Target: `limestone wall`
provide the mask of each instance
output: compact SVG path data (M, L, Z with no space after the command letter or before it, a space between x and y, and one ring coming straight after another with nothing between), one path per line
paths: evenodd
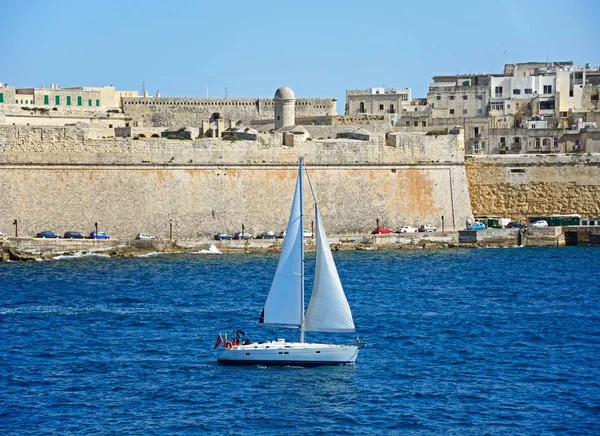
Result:
M471 156L467 158L466 167L473 211L474 215L496 215L522 220L531 215L569 214L577 213L584 217L600 217L600 154L580 155L485 156L479 157Z
M304 157L321 206L327 230L330 234L367 233L374 228L376 219L388 226L419 225L429 221L441 229L441 215L445 217L445 229L459 229L471 212L464 165L460 162L434 163L423 148L422 154L408 153L402 147L388 146L382 141L331 140L306 142L294 147L281 146L281 135L263 135L262 141L239 141L201 140L197 141L110 139L88 139L74 128L12 128L0 129L0 230L9 235L14 231L13 220L18 219L20 235L33 235L44 228L62 232L69 230L92 231L94 222L116 238L131 238L140 232L150 232L161 238L168 238L169 222L173 222L175 238L182 239L211 235L220 231L239 232L243 223L249 232L283 231L289 214L299 155ZM435 147L456 147L454 135L445 135ZM308 228L313 213L310 204L306 213Z

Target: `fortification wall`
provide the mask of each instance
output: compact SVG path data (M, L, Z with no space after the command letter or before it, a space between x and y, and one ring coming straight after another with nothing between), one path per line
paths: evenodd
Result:
M474 215L497 215L522 220L531 215L542 215L578 213L584 217L600 217L600 154L588 155L546 155L469 156L466 161L467 174Z
M237 232L243 223L248 231L256 233L266 230L283 230L288 217L299 156L304 156L329 234L370 233L378 217L382 224L391 226L416 225L431 222L441 228L441 216L445 216L445 229L459 229L471 212L464 165L460 162L431 163L431 158L408 153L400 147L388 146L382 141L310 141L294 147L281 147L281 135L267 135L272 141L236 141L204 140L198 141L107 139L88 139L75 129L25 128L0 129L0 202L3 206L0 216L0 231L11 235L13 220L18 219L20 235L32 235L43 229L91 231L95 222L114 237L131 238L142 231L168 238L169 222L173 222L175 238L186 239L210 235L222 231ZM439 146L456 147L454 136L448 135L438 138ZM309 224L313 212L309 210L306 217Z
M274 99L221 99L209 98L205 99L189 98L151 98L133 97L122 99L124 113L140 126L168 127L173 126L200 126L203 120L209 120L214 113L219 113L220 117L226 120L233 120L248 123L252 120L259 120L270 121L274 119ZM310 116L331 116L336 115L336 100L329 98L302 98L296 100L295 113L297 117Z

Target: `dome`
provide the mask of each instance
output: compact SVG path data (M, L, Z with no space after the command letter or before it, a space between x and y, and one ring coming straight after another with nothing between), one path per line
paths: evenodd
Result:
M276 90L274 97L274 99L295 99L295 95L293 91L290 87L284 86L282 86Z

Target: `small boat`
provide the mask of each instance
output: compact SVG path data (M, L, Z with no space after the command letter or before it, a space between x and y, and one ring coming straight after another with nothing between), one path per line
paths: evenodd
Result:
M306 312L304 310L304 287L305 275L304 271L303 210L303 159L300 157L297 181L289 220L277 268L263 309L259 321L259 325L274 328L289 328L299 330L299 342L288 342L283 339L254 343L243 343L225 341L225 348L218 357L218 364L223 365L313 366L354 364L362 345L357 337L356 342L344 345L305 342L305 332L354 333L355 329L351 311L342 286L326 235L310 179L307 175L315 206L316 240L316 258L315 273L311 297Z

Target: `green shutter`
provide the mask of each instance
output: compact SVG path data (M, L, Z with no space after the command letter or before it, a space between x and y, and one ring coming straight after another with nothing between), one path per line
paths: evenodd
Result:
M96 106L100 106L100 101L98 98L96 101Z
M0 93L0 103L3 103L4 101L4 97L3 93Z
M82 106L82 98L83 97L79 96L77 98L77 106Z
M88 101L88 106L92 106L92 101L90 98Z
M55 96L55 105L60 105L60 96L56 95L58 96Z
M44 105L49 105L49 97L48 95L44 95Z
M71 96L67 96L66 98L66 102L67 106L70 106L71 104Z

